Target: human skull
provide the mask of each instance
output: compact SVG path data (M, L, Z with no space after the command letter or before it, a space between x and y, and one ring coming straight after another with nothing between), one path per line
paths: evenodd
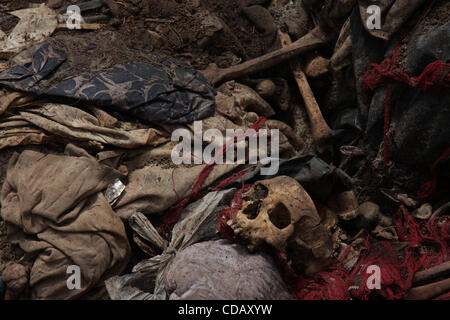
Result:
M332 245L331 236L320 223L320 218L313 202L309 195L295 179L285 176L280 176L272 179L260 181L255 184L243 195L243 202L242 209L238 212L232 227L235 234L241 239L247 242L249 250L253 251L266 244L282 252L286 252L292 261L292 265L296 271L312 274L318 271L327 264L332 252Z

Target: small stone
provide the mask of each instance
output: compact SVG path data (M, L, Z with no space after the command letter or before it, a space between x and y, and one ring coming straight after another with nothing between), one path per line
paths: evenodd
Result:
M336 213L339 218L344 221L349 221L357 218L359 214L358 206L358 202L355 195L352 190L344 192L331 196L328 202L328 207Z
M398 194L397 197L398 200L402 202L402 203L408 207L415 207L419 204L415 200L409 197L405 194Z
M385 227L390 227L394 225L393 220L392 218L385 215L381 213L379 215L379 220L378 222L380 226Z
M395 227L393 226L388 227L384 227L380 225L378 225L372 232L372 236L376 238L379 238L387 240L398 240L398 236L397 236Z
M187 0L187 6L195 9L196 8L200 7L200 1L198 0Z
M380 213L380 207L376 204L372 202L367 201L367 202L362 203L359 207L360 214L368 221L370 222L374 222L378 220Z
M267 99L271 98L272 97L276 94L277 88L275 84L272 80L266 79L258 83L256 90L262 98Z
M122 20L118 18L112 18L109 23L112 26L118 26L122 24Z
M47 3L47 7L52 8L50 9L55 9L59 8L63 5L64 1L62 0L49 0Z

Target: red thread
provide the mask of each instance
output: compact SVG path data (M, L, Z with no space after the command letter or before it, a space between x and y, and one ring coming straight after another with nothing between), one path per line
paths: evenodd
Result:
M431 168L431 174L432 178L431 180L424 183L421 187L419 193L419 197L423 199L428 198L433 195L436 191L438 180L438 178L436 172L438 165L443 161L450 157L450 147L448 147L441 156L437 159L436 159Z
M222 150L215 155L214 159L203 168L198 177L192 188L190 195L174 206L165 214L164 219L164 223L163 228L164 232L170 232L178 220L185 206L189 203L193 201L198 200L198 195L201 188L204 182L207 178L213 169L217 162L223 155L231 144L238 142L253 134L257 131L265 124L266 118L260 116L255 123L251 126L249 130L242 135L238 135L228 141L223 145Z
M385 59L381 64L371 63L372 70L367 72L363 80L368 89L374 91L380 84L387 84L385 101L384 122L384 144L383 157L385 168L387 165L390 147L390 142L388 134L390 123L392 88L393 81L404 83L412 87L420 87L425 92L434 87L439 93L450 92L450 63L445 63L441 61L436 61L430 64L424 69L423 73L416 77L409 77L403 70L396 66L397 63L398 53L394 52L392 59Z
M230 184L234 182L235 180L240 179L242 180L242 176L248 172L250 170L248 169L244 169L228 178L224 180L216 187L212 189L212 191L216 191L221 190L225 188Z
M236 240L232 228L228 225L228 221L235 222L237 212L239 211L242 206L243 199L242 198L242 194L249 189L252 185L244 185L241 189L237 191L233 198L229 207L224 207L218 215L217 217L218 223L216 224L216 228L220 234L230 241L234 243Z
M411 77L402 69L397 66L398 52L394 52L392 58L384 60L381 64L371 63L372 70L368 71L362 79L369 90L373 91L381 85L393 81L403 83L411 87L420 87L423 92L426 92L434 87L439 92L445 93L449 91L450 87L450 63L445 63L440 60L435 61L427 65L421 74L416 77Z

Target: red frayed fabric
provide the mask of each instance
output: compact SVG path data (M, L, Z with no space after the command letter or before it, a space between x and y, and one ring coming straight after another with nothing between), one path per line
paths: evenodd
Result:
M242 179L242 176L248 172L249 172L249 169L245 169L235 174L224 180L216 187L212 189L212 191L216 191L221 190L225 188L229 185L235 181L239 179Z
M186 205L193 201L198 200L199 193L204 182L207 178L213 169L217 162L219 158L223 156L229 146L242 140L248 137L253 133L259 131L264 124L267 119L263 117L259 117L255 123L250 127L248 131L241 135L236 136L228 141L223 145L222 150L215 155L214 159L203 168L194 184L192 189L190 195L168 210L164 217L163 232L169 233L177 222L182 212Z
M252 185L244 185L241 189L237 191L232 200L230 206L224 207L218 215L217 217L218 223L216 224L216 228L220 234L230 241L235 243L237 239L236 238L232 229L228 224L228 220L229 221L235 222L237 212L239 211L242 206L243 199L242 198L242 194L248 190Z
M448 147L441 156L440 155L433 164L431 168L431 175L432 179L431 180L424 183L421 187L419 193L419 197L423 199L429 198L435 194L438 182L437 169L440 163L450 157L450 147Z
M296 275L294 271L288 266L286 258L280 252L277 257L282 269L285 281L289 286L294 297L303 300L347 300L351 299L368 300L373 298L373 292L377 293L378 297L389 300L395 300L402 299L410 290L415 273L423 269L429 268L450 260L449 254L450 234L450 219L440 225L437 218L432 220L418 223L402 205L395 216L396 228L400 242L393 242L385 241L375 242L368 238L356 264L351 273L347 272L342 265L348 252L349 247L337 261L336 265L326 271L317 273L311 278ZM367 273L367 268L372 265L378 266L381 271L381 289L370 289L366 284L371 274ZM418 245L423 245L434 249L432 253L422 253ZM402 255L394 246L403 243L408 243Z
M391 58L385 60L379 64L371 63L370 65L372 69L363 77L363 81L368 89L373 91L381 85L386 84L385 108L384 113L384 142L383 159L385 167L387 166L390 147L390 142L388 134L390 123L390 119L392 100L392 86L393 82L400 82L412 87L420 87L425 92L434 87L438 93L446 93L450 91L450 63L445 63L442 61L436 61L430 64L424 69L423 73L416 77L411 77L403 70L397 66L398 62L398 50L396 50Z
M411 87L420 87L424 93L433 88L435 88L438 92L447 93L450 89L450 64L439 60L429 64L419 76L415 77L411 77L402 69L398 67L398 52L394 52L393 57L385 60L379 64L373 63L369 64L372 69L362 78L365 84L369 90L373 91L381 85L394 81L406 84Z

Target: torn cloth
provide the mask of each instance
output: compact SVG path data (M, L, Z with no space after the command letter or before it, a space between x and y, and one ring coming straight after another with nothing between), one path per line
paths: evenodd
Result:
M114 205L115 210L124 220L137 211L146 215L157 214L163 212L188 196L194 185L199 175L206 166L206 164L196 165L185 165L175 166L172 162L171 157L172 151L176 144L172 141L157 148L137 154L128 153L125 158L125 163L130 173L128 177L128 182L126 186L126 190L118 202ZM236 164L226 164L214 167L212 171L204 183L204 187L209 186L227 176L231 172L240 166Z
M168 268L178 252L196 243L216 238L217 234L215 227L216 221L216 216L223 204L228 202L230 197L235 190L231 189L218 192L212 192L208 194L202 199L189 205L184 209L180 219L174 227L169 245L165 246L162 253L140 262L134 266L131 274L113 277L106 282L106 286L111 299L116 300L165 300L167 297L164 278ZM154 233L146 239L152 244L158 246L160 236ZM144 227L148 235L152 233L149 228L151 222L147 220L147 226ZM133 215L130 220L132 220L137 215Z
M111 208L101 192L107 185L121 174L113 169L99 164L90 156L81 149L68 144L65 155L45 154L29 150L13 155L9 163L7 174L1 193L1 216L7 222L8 240L19 245L25 252L36 255L31 271L29 282L33 299L70 299L81 298L92 290L101 290L104 281L110 277L119 274L127 266L130 250L123 223ZM80 290L69 290L67 286L67 268L73 265L80 267L81 285Z

